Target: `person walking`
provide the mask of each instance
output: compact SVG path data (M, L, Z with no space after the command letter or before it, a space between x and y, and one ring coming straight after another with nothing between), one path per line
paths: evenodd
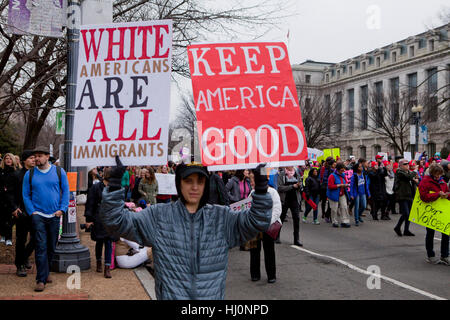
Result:
M369 182L363 172L363 167L361 163L355 163L353 169L353 173L350 184L350 196L354 204L354 212L355 226L359 226L359 224L364 222L361 215L365 210L367 205L367 201L371 196L369 188Z
M23 165L21 169L15 172L14 203L14 208L13 215L15 219L16 229L15 257L16 275L20 277L27 277L27 270L33 268L29 262L29 258L34 250L35 244L34 235L32 231L32 218L27 212L24 204L22 192L24 176L28 170L34 168L35 162L33 152L29 150L24 150L21 156ZM27 242L29 234L31 239Z
M17 163L15 156L11 153L6 153L0 164L0 232L1 236L0 242L4 243L8 246L12 246L12 239L13 217L14 213L17 213L17 208L14 200L15 190L18 188L15 184L15 173L19 168L19 163Z
M303 245L300 241L300 235L299 237L300 227L299 223L300 219L300 214L301 192L303 188L302 179L300 175L294 167L290 166L285 168L279 175L278 180L278 191L282 205L282 211L280 219L284 223L287 215L287 211L290 209L293 220L293 226L294 230L293 235L293 244L302 247Z
M370 182L369 186L372 202L371 209L371 213L373 220L378 220L378 211L381 210L381 220L390 220L390 218L386 217L386 205L387 201L385 181L385 177L387 174L386 170L383 164L381 168L378 166L378 162L371 162L371 167L368 173L368 178Z
M49 152L47 148L43 147L33 151L35 158L36 167L31 169L25 174L23 182L23 197L26 211L32 218L32 229L34 233L35 241L35 258L37 271L35 291L40 292L44 290L46 284L52 282L50 275L50 268L58 237L60 225L60 217L67 211L69 203L69 188L67 176L65 170L49 163Z
M320 177L321 189L321 197L320 195L322 213L322 217L327 223L331 223L331 211L329 203L327 208L325 211L327 200L327 196L328 180L329 176L333 173L336 167L336 161L332 157L328 157L321 169L319 177Z
M234 212L230 207L207 204L209 193L209 176L206 168L194 163L189 165L181 164L177 167L175 177L179 200L175 202L150 206L136 214L124 208L124 193L121 189L120 181L123 169L120 159L116 157L117 166L113 169L110 181L104 191L100 212L100 217L106 229L111 235L120 236L141 245L153 248L156 299L161 300L195 300L200 299L223 300L225 296L225 286L227 271L229 250L253 238L260 232L264 232L268 229L271 220L272 198L267 191L268 180L265 172L261 172L261 165L255 169L255 192L252 196L252 204L250 209Z
M89 191L85 207L86 229L91 229L91 240L95 241L95 253L97 266L96 267L97 272L104 272L104 278L112 278L110 271L112 256L112 242L119 240L109 236L105 230L103 225L99 218L99 213L103 190L108 183L110 176L111 169L109 168L104 170L104 176L102 181L93 185ZM102 257L103 247L104 249L104 269L102 269Z
M154 170L150 167L147 171L147 168L144 175L144 179L141 180L138 187L139 188L139 192L141 196L140 200L145 200L147 205L153 205L157 203L156 197L158 193L158 182L156 178Z
M384 165L386 169L385 183L386 189L386 194L387 200L386 207L386 211L385 215L389 218L389 213L394 215L397 214L396 210L396 206L395 195L393 190L395 177L395 173L394 173L392 164L388 161L384 161Z
M307 201L304 215L303 222L307 222L307 217L310 211L313 210L313 225L319 225L320 223L318 219L318 211L320 196L320 191L321 191L319 178L318 169L314 167L310 169L309 174L305 182L305 192L307 199L311 200L316 204L317 208L316 207L315 211Z
M395 233L399 236L415 236L409 229L410 224L409 219L409 215L411 210L412 204L415 194L416 185L419 181L414 172L409 171L409 162L405 159L401 159L399 162L399 167L396 172L395 176L394 185L394 192L396 200L399 204L400 213L401 215L397 224L394 229ZM402 235L401 231L401 227L404 222L404 231Z
M426 203L434 202L440 198L450 200L450 195L448 187L442 176L444 175L444 170L439 164L432 164L429 168L429 174L424 176L418 187L421 200ZM442 233L441 236L441 255L440 259L435 256L434 247L434 240L435 230L430 228L426 228L426 237L425 244L427 255L426 261L432 264L442 264L450 266L449 253L449 235Z
M331 216L333 227L338 228L339 224L338 215L340 216L341 222L341 227L350 228L350 222L347 203L347 200L349 197L347 189L351 185L346 184L345 175L345 167L343 163L339 162L336 166L336 170L329 176L328 181L328 185L327 196L330 203L331 212Z
M275 245L274 239L267 232L260 232L254 240L251 240L250 251L250 273L252 281L259 281L261 277L260 266L261 243L264 251L264 261L267 278L268 283L276 283L276 268ZM282 208L279 194L275 189L269 186L268 191L273 201L272 209L271 226L277 222L281 227L282 223L280 219ZM250 172L250 179L252 187L255 188L254 174Z

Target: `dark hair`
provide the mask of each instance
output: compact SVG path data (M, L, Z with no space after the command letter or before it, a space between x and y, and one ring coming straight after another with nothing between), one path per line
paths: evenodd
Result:
M311 168L309 174L309 176L312 176L312 174L315 170L316 171L318 176L319 172L317 168Z
M103 180L104 180L108 181L111 176L111 168L105 168L103 171Z
M367 161L366 159L362 158L361 157L358 161L358 163L363 163Z
M357 172L360 165L362 165L362 163L358 162L354 164L352 168L353 171L356 172Z
M336 166L336 171L338 171L342 169L345 169L345 165L341 162L338 162Z

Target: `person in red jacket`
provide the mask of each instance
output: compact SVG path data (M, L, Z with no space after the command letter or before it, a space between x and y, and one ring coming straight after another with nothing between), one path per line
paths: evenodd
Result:
M441 198L450 200L450 195L448 187L442 177L444 173L443 168L437 164L431 164L429 170L429 175L425 175L418 188L419 188L420 197L423 202L433 202ZM434 264L439 264L450 265L449 254L449 236L445 234L442 234L441 243L441 259L437 258L433 249L435 230L427 228L426 238L427 262Z

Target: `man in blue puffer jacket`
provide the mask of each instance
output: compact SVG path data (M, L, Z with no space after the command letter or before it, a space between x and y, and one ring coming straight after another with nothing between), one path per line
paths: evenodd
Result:
M228 207L207 204L209 187L207 168L195 164L178 166L176 172L176 183L179 200L173 203L153 205L138 213L130 213L124 206L124 193L120 189L120 178L124 171L120 161L116 156L117 167L113 168L108 187L104 190L100 213L100 217L107 231L112 235L119 236L146 246L152 246L155 271L155 291L158 300L199 299L224 299L229 249L239 245L255 237L257 233L266 231L270 225L272 204L271 195L267 193L268 183L267 176L261 173L261 164L255 171L255 188L251 209L235 212Z

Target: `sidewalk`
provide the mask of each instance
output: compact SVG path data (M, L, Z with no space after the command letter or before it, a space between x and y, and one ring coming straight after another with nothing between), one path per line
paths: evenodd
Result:
M44 292L34 292L36 269L34 263L34 251L29 261L33 263L33 268L28 271L27 277L19 277L15 275L16 269L14 264L15 242L15 227L13 230L13 246L6 247L5 244L0 244L0 300L115 300L150 300L150 298L133 269L115 269L111 271L112 279L103 278L103 273L96 273L95 246L95 242L90 239L90 234L83 231L79 233L81 243L90 249L91 269L81 272L81 289L67 289L67 281L71 275L64 273L51 273L54 282L46 285ZM77 224L84 223L84 206L78 206L77 211Z

